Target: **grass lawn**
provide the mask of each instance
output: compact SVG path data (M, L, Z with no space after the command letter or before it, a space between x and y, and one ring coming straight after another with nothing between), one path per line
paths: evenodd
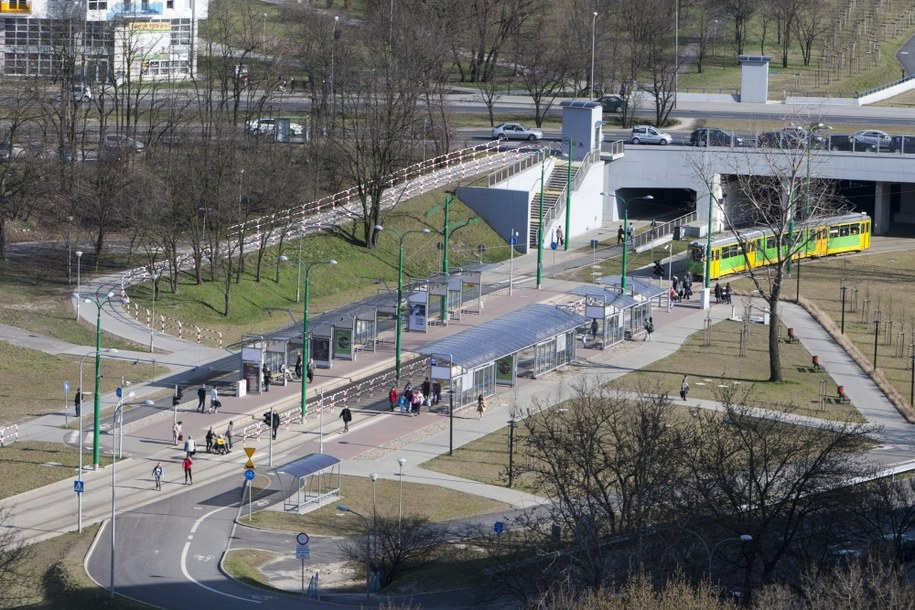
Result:
M68 478L77 476L79 455L76 448L60 443L25 441L18 441L10 445L0 448L0 500ZM91 446L89 451L84 451L84 464L92 464Z
M152 608L146 605L119 597L110 601L107 590L100 588L84 573L83 560L98 530L98 525L86 526L82 534L70 533L37 543L30 548L30 555L25 565L25 577L20 581L23 586L21 598L7 603L0 602L0 608L28 608L36 610L58 610L92 608L101 608L113 610L138 610Z
M342 496L339 500L304 515L297 515L276 511L261 511L254 513L251 524L258 527L295 532L302 531L321 536L352 536L364 533L364 526L359 518L336 510L336 504L345 504L368 518L373 514L372 497L372 481L367 477L342 476ZM446 521L476 515L509 510L509 505L482 497L450 490L439 486L404 482L403 487L403 511L405 515L420 515L434 522ZM398 515L400 496L400 481L378 479L375 483L376 508L378 515L391 517ZM240 519L241 524L248 524L247 512Z

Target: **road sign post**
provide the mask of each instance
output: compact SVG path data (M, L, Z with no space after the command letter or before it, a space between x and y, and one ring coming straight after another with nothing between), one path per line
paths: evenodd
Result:
M252 447L245 447L244 451L248 458L248 459L244 467L245 469L244 475L249 493L249 522L253 520L252 513L252 482L255 477L255 465L251 459L254 453L256 448Z
M296 557L301 560L301 590L303 597L306 593L305 576L305 561L310 558L310 552L308 544L309 540L309 536L304 532L300 532L296 537L297 544L296 547Z
M65 428L68 424L68 410L70 385L69 381L64 381L64 387L65 399L63 411L65 416Z
M493 527L494 531L497 536L496 554L499 555L500 551L500 547L501 537L504 531L504 523L500 521L496 521Z

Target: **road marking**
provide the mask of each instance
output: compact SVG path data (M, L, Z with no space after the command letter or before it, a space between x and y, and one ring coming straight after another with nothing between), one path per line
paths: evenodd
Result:
M187 567L187 561L190 544L190 538L184 545L181 555L181 569L182 573L186 579L203 588L214 593L238 600L254 603L261 603L261 601L233 595L223 592L203 584L192 577L189 573ZM222 510L224 507L215 509L197 519L190 530L192 534L196 531L205 518Z

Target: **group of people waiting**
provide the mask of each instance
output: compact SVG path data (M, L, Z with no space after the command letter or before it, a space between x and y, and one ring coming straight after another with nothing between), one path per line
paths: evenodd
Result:
M389 407L392 412L398 407L401 415L409 414L415 416L419 414L422 406L431 407L440 403L442 387L439 381L431 382L427 376L419 388L414 388L409 380L405 385L402 392L398 394L396 385L391 387L389 394Z
M726 286L722 288L719 283L716 282L714 289L714 295L716 300L716 304L720 303L731 304L732 296L732 289L730 283L726 284Z

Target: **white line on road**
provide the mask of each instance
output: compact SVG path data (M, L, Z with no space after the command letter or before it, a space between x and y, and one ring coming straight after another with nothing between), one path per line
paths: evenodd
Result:
M260 601L228 594L200 583L189 574L187 567L187 560L190 543L189 539L185 544L181 556L181 570L186 579L207 590L224 596L252 603L262 603ZM190 531L193 534L204 520L208 517L226 508L222 507L209 512L195 521Z

